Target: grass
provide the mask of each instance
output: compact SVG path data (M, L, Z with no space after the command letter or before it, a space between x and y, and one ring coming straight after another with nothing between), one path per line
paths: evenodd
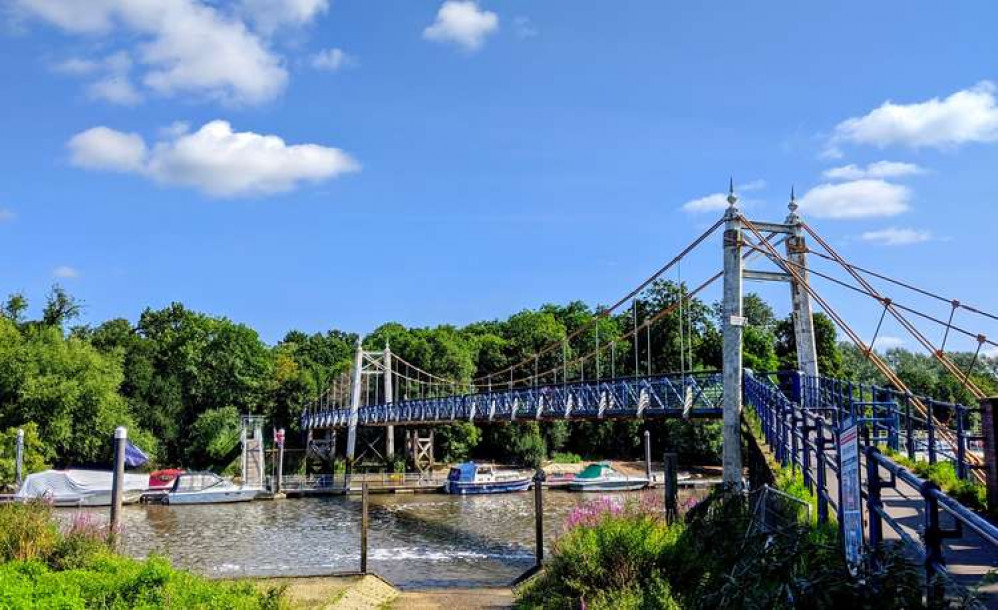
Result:
M883 452L892 460L910 470L917 475L935 483L948 495L967 507L984 513L988 513L986 487L971 480L962 480L958 478L954 465L950 462L938 462L934 464L921 460L913 460L898 452L884 448Z
M165 558L155 557L142 561L116 555L106 546L107 529L86 515L79 515L66 527L57 526L48 505L37 503L0 505L0 608L102 608L107 609L200 608L275 609L288 607L281 586L260 591L252 583L216 582L172 567Z

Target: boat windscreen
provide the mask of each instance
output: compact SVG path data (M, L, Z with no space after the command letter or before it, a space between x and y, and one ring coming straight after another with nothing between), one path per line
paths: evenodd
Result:
M603 464L591 464L574 478L581 479L598 478L602 475L607 466Z

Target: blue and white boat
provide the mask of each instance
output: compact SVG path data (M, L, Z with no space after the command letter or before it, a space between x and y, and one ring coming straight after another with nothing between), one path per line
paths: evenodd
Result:
M452 467L448 475L447 481L443 487L443 491L450 494L468 495L473 494L488 494L526 491L531 485L531 478L518 472L497 472L493 466L467 462Z
M609 463L601 462L589 465L568 484L568 490L573 491L594 492L629 491L642 489L650 483L646 477L633 477L620 474L611 467Z

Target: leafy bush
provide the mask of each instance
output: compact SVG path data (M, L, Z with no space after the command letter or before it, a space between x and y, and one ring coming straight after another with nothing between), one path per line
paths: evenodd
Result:
M663 559L681 531L681 527L671 527L666 524L659 504L633 501L624 502L603 498L576 508L566 520L567 531L555 542L551 561L543 574L524 588L518 603L521 608L569 608L584 603L586 608L678 608L672 597L669 583L661 574Z
M551 456L551 462L561 464L574 464L581 463L582 459L578 454L567 452L554 452Z
M20 427L24 432L23 476L36 472L48 469L54 458L54 452L41 438L37 424L32 421ZM16 440L18 427L12 427L0 433L0 489L11 487L15 484L16 468Z
M40 501L24 504L16 503L0 504L0 562L16 560L29 561L37 559L47 559L60 541L60 532L52 520L50 506Z
M986 487L969 480L962 480L958 478L954 464L950 462L938 462L933 464L920 460L912 460L901 454L891 451L884 452L894 461L915 473L916 475L934 482L946 493L965 506L980 511L987 511L987 504Z

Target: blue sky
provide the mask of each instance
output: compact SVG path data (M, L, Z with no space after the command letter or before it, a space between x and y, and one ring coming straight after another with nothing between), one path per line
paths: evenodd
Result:
M826 6L781 1L706 7L702 3L454 2L327 0L165 0L4 0L0 60L8 92L0 101L0 211L0 291L22 291L37 303L56 281L86 302L85 322L127 316L174 301L250 324L272 343L290 329L367 331L387 320L425 326L500 317L547 302L611 302L656 269L722 213L713 206L733 175L750 216L780 221L793 183L807 220L855 263L883 270L986 309L998 309L992 269L998 158L998 41L991 31L998 9L993 3L849 2ZM861 299L828 288L828 295L868 337L880 311ZM684 278L695 282L720 266L719 237L683 267ZM787 309L784 286L762 291L781 310ZM968 317L967 326L979 332L998 331ZM881 332L912 345L895 327Z

